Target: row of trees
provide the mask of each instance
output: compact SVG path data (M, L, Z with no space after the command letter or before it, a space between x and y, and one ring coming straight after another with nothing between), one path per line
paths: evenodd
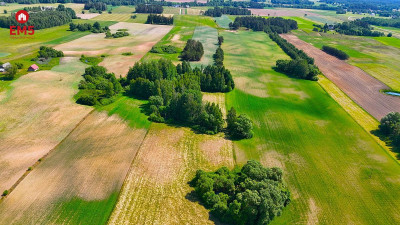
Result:
M77 103L91 106L96 105L105 105L109 104L113 101L113 97L119 93L123 91L123 89L121 85L113 73L107 73L105 68L101 66L93 66L85 69L84 80L80 81L79 88L81 90L79 94L79 98L77 99Z
M113 34L108 30L106 33L105 39L106 38L119 38L127 36L129 36L129 33L125 31L117 31L117 32Z
M365 22L371 25L384 26L391 27L400 28L400 20L399 18L395 19L387 19L379 18L369 17L365 17L361 19L361 21Z
M276 70L280 72L284 73L290 76L302 79L317 81L318 79L317 75L319 74L319 70L315 65L311 64L308 63L305 59L299 58L300 59L286 60L277 60L276 63Z
M202 43L199 41L191 39L189 39L186 44L180 56L180 58L184 61L200 61L200 60L204 53L204 49Z
M101 2L89 2L91 1L84 3L84 9L86 10L90 10L92 9L98 11L103 11L107 10L107 5L105 3Z
M147 13L162 14L163 11L163 7L161 5L149 4L140 4L136 6L136 13Z
M231 171L227 167L222 167L214 172L206 172L198 169L195 177L191 182L191 186L193 186L196 193L205 207L211 211L211 214L224 223L244 225L245 224L253 224L264 225L268 224L276 217L281 215L283 208L287 206L290 202L290 193L283 181L283 171L279 168L265 168L258 161L249 160L242 168L236 167Z
M334 27L335 31L341 34L349 35L362 36L368 36L377 37L384 36L384 32L373 31L373 28L366 22L358 19L358 20L336 24Z
M381 119L379 127L379 132L381 136L392 144L395 148L399 148L400 146L400 113L396 112L392 112L387 115Z
M64 5L60 5L54 10L49 10L32 13L30 14L29 21L23 25L30 26L34 26L34 29L37 30L63 25L68 23L77 17L75 13L71 8L65 8ZM20 24L16 21L14 12L11 16L7 17L0 17L0 27L4 28L8 28L11 26L19 26Z
M170 45L164 45L160 46L153 46L151 50L149 51L153 53L166 54L171 54L178 53L179 49L177 47Z
M100 23L96 21L93 25L89 23L78 23L80 24L70 23L69 25L69 29L72 31L90 31L94 33L102 33L106 32L110 30L108 26L105 26L103 29L100 24Z
M153 14L149 14L146 23L149 24L154 24L169 25L173 24L174 19L173 18L172 16L166 16Z
M298 28L297 22L294 20L290 19L286 19L279 17L273 17L267 18L259 17L248 16L244 17L236 17L234 22L229 24L230 28L235 30L241 27L245 27L254 31L270 31L278 33L286 33L290 31Z
M224 14L233 15L251 15L251 11L245 8L231 7L222 7L224 8L217 7L213 7L215 8L211 8L205 11L204 15L206 16L215 17L220 17Z
M323 51L342 60L346 60L349 59L349 55L343 51L335 48L333 47L328 46L324 45L322 48Z
M223 50L222 50L221 46L218 46L218 47L214 55L213 54L214 64L218 66L223 66L224 54Z

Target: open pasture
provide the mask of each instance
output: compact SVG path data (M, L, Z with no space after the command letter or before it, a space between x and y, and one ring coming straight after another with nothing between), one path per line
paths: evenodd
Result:
M108 55L99 65L107 68L109 72L115 73L117 77L126 75L130 67L151 49L153 45L157 43L163 36L171 30L172 26L155 25L128 23L120 22L109 27L114 34L118 29L127 29L130 34L130 36L119 38L105 39L105 34L90 34L86 36L70 42L66 44L62 44L55 47L57 49L63 51L65 55L75 56L79 56L83 54L89 56L97 56L103 54ZM125 52L132 52L133 56L126 56L120 55Z
M3 224L105 224L116 202L118 194L133 159L146 134L146 129L133 129L117 115L109 116L104 112L95 112L91 113L36 167L32 171L0 205L0 215Z
M227 108L234 106L239 113L246 113L254 122L254 135L252 139L234 142L236 159L239 164L243 164L249 159L257 159L267 166L278 166L284 170L284 178L292 195L293 200L281 217L277 218L270 224L398 224L400 219L397 215L400 180L398 163L389 155L315 82L290 78L273 70L276 59L288 58L279 47L262 32L252 32L240 31L236 33L222 32L225 40L222 47L225 53L225 64L231 71L237 85L235 90L227 94Z
M25 171L39 159L45 155L67 136L70 131L75 127L90 110L91 108L76 104L71 100L76 91L76 82L80 80L85 66L76 59L67 58L63 58L60 65L54 68L50 71L38 71L22 77L12 83L12 89L5 95L0 104L0 116L2 119L0 123L0 190L8 189L23 175Z
M232 22L233 22L227 15L223 15L220 17L216 17L214 18L219 27L227 29L229 28L229 24Z
M281 36L300 49L306 52L309 56L314 58L316 64L324 75L334 83L358 104L378 120L379 120L390 112L400 111L400 103L398 98L381 93L380 90L385 90L390 88L373 77L366 73L358 67L350 65L346 62L328 54L317 48L301 40L293 34L283 34Z
M217 29L205 26L199 26L195 29L192 40L193 39L199 41L202 43L204 50L204 54L199 62L191 62L191 65L198 66L202 66L200 65L206 66L212 64L213 64L213 55L215 54L216 50L218 47L218 33Z
M124 14L114 13L112 14L105 13L101 14L98 14L94 17L88 19L103 21L109 21L126 22L128 21L132 18L130 17L134 14Z
M133 163L130 171L124 184L116 206L109 221L109 224L214 224L209 219L208 211L202 206L196 202L191 192L193 189L189 187L188 183L194 176L197 169L213 170L220 166L224 165L232 168L234 164L233 159L231 142L220 136L212 136L195 134L187 128L175 128L162 124L153 123Z

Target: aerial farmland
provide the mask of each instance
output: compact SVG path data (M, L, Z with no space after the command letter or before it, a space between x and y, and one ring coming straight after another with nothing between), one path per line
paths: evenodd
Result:
M242 225L266 224L400 224L400 70L400 0L327 0L205 1L183 0L151 1L126 0L60 1L0 0L0 225L23 224L234 224Z

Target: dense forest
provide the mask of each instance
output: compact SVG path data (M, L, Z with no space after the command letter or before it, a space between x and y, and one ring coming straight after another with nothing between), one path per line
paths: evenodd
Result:
M341 34L349 35L362 36L370 36L375 37L384 36L384 32L373 31L373 28L366 22L358 19L354 21L340 23L335 25L334 28L335 31Z
M101 2L90 2L90 1L84 4L84 10L89 10L93 9L99 11L103 11L107 10L107 5L105 3Z
M378 132L382 139L386 140L390 144L398 151L400 148L400 113L396 112L392 112L387 115L381 119Z
M384 26L391 27L400 28L400 19L387 19L379 18L369 17L365 17L360 20L369 24L369 25Z
M204 51L202 43L200 41L192 40L194 39L189 39L186 44L180 56L180 58L184 61L199 61L203 55L204 53Z
M324 3L331 4L336 4L348 10L348 11L360 13L366 13L375 12L380 13L382 12L389 13L393 12L394 9L398 9L400 4L400 0L321 0L319 1Z
M84 79L79 84L79 89L81 90L78 95L77 103L91 106L96 105L105 105L109 104L113 101L113 97L119 93L123 91L122 87L118 81L113 73L107 73L105 68L100 66L93 66L85 69Z
M222 8L218 7L214 7L213 9L211 8L205 11L204 15L206 16L215 17L220 17L224 14L233 15L251 15L251 11L245 8L229 7L224 7Z
M286 33L290 31L298 28L297 22L295 20L280 18L282 17L272 17L268 18L248 16L244 16L246 17L236 17L234 22L229 24L230 28L235 30L239 28L240 27L245 27L251 29L255 31L262 31L269 30L273 32L282 33Z
M150 4L140 4L136 6L136 13L147 13L162 14L163 10L163 7L160 5Z
M214 88L211 90L224 92L232 90L234 86L233 80L229 71L222 67L213 66L209 65L203 69L198 68L192 69L189 63L185 61L175 66L171 62L164 59L157 60L159 61L138 62L130 69L126 78L121 79L121 84L126 87L131 95L144 99L149 99L150 104L149 108L150 120L157 122L172 121L190 125L198 131L210 134L214 134L222 131L224 122L221 111L218 105L202 102L202 95L201 91L211 91L207 88Z
M67 8L63 5L59 5L55 10L49 10L32 13L30 14L29 21L23 25L30 26L34 26L34 29L37 30L63 25L68 23L77 17L75 13L71 8ZM15 20L15 15L13 12L12 15L8 17L0 17L0 27L4 28L8 28L11 26L17 26L21 25Z
M270 223L276 217L281 215L283 209L291 202L290 193L283 181L283 171L279 168L266 168L256 161L250 160L241 168L235 167L232 171L225 167L220 168L214 172L207 172L198 170L194 179L190 183L194 188L197 195L206 208L210 210L212 215L219 219L223 223L240 225L249 224L265 225Z
M72 31L90 31L93 33L103 33L109 31L109 27L107 26L106 25L103 29L100 24L100 23L96 21L93 25L89 23L77 23L79 24L71 23L69 25L69 29Z
M149 24L155 24L166 25L172 25L174 20L172 16L166 16L153 14L149 14L146 23Z
M328 46L324 45L322 48L323 51L342 60L346 60L349 59L349 55L346 53L340 50L333 47Z

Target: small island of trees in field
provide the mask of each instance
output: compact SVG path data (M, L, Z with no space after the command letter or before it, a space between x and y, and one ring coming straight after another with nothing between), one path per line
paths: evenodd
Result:
M162 14L163 10L163 7L161 5L151 4L140 4L136 6L136 8L135 12L138 13L143 13L158 14Z
M108 26L104 26L106 27L102 28L99 22L95 22L93 25L89 23L81 23L77 24L73 23L70 23L69 26L70 31L90 31L93 33L102 33L106 32L110 30Z
M202 44L200 41L192 40L194 39L189 39L186 44L180 56L180 58L184 61L200 61L200 60L204 53L204 49Z
M265 168L258 161L250 160L241 168L235 167L232 171L225 167L220 168L214 172L206 172L198 169L195 177L191 182L191 186L193 186L197 195L206 208L210 210L212 215L224 223L243 225L244 224L252 224L267 225L276 217L281 215L283 209L291 202L290 193L283 181L283 171L279 168Z
M166 25L172 25L174 20L172 16L166 16L153 14L149 14L147 19L146 24L153 24Z
M400 113L398 112L391 112L380 120L379 130L377 131L377 135L382 139L392 146L395 150L395 151L399 151L400 149Z
M328 46L324 45L322 48L322 50L328 54L329 54L336 57L337 58L342 60L346 60L349 59L349 55L346 53L340 50L333 47Z

